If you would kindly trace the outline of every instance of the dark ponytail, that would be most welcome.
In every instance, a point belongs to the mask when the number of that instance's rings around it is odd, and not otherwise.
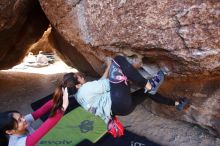
[[[7,130],[11,130],[15,129],[17,124],[17,120],[15,118],[14,120],[13,113],[20,113],[17,111],[8,111],[6,112],[0,113],[0,146],[8,146],[8,137],[6,133]]]
[[[62,109],[63,99],[63,95],[62,88],[66,88],[66,86],[68,90],[68,94],[69,96],[75,94],[77,91],[76,87],[74,86],[79,83],[78,82],[76,78],[74,77],[74,73],[68,73],[64,75],[62,84],[56,88],[53,96],[53,105],[50,116],[54,116],[57,110],[58,110]]]
[[[67,87],[68,89],[68,94],[69,96],[74,95],[77,91],[77,90],[75,85],[79,84],[77,78],[76,78],[74,73],[68,73],[64,75],[63,78],[63,87]]]
[[[56,112],[58,109],[62,109],[63,99],[62,85],[58,86],[55,90],[53,97],[53,105],[50,116],[54,116]]]

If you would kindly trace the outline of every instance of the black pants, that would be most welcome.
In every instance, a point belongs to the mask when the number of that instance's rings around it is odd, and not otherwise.
[[[130,84],[126,85],[125,82],[117,83],[111,83],[110,81],[110,91],[112,103],[112,111],[114,115],[126,115],[132,112],[137,104],[139,103],[137,102],[133,102],[132,99],[134,100],[134,94],[132,98],[132,95],[130,91]],[[125,57],[121,56],[117,56],[113,59],[120,65],[122,71],[127,78],[142,88],[144,88],[147,83],[147,79],[144,78],[126,59]],[[153,95],[149,94],[144,94],[144,89],[142,93],[142,95],[150,97],[152,99],[157,102],[168,105],[175,105],[175,101],[171,99],[161,96],[163,95],[157,94]]]

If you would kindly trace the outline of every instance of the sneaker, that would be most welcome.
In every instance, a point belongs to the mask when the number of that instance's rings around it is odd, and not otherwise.
[[[152,88],[148,91],[145,89],[147,92],[153,95],[156,94],[156,93],[160,86],[163,82],[164,80],[164,76],[165,76],[163,71],[161,70],[159,71],[158,71],[157,75],[150,79],[149,78],[149,83],[150,83]]]
[[[179,111],[183,111],[185,109],[189,102],[189,99],[185,97],[182,97],[179,102],[179,103],[176,107],[177,110]]]

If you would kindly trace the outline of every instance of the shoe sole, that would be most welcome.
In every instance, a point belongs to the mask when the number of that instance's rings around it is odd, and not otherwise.
[[[165,75],[163,71],[162,70],[158,71],[161,72],[163,76],[163,77],[160,81],[157,86],[154,90],[149,91],[149,94],[153,94],[152,95],[156,94],[157,91],[162,83],[163,83]]]
[[[184,112],[188,112],[191,106],[189,102],[188,100],[188,102],[184,108],[183,110]]]
[[[187,99],[186,103],[184,103],[181,109],[176,109],[179,111],[184,111],[188,109],[189,109],[190,105],[189,107],[189,100]]]

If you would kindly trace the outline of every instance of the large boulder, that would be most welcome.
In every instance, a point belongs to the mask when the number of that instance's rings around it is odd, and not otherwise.
[[[153,73],[160,67],[165,67],[169,73],[164,85],[161,88],[160,93],[174,98],[178,95],[183,96],[188,96],[191,101],[191,106],[187,112],[176,113],[175,109],[153,103],[146,105],[154,112],[161,115],[196,123],[214,132],[220,136],[220,110],[219,106],[220,100],[220,75],[220,10],[220,2],[215,0],[181,1],[172,0],[168,1],[140,0],[132,0],[134,1],[122,0],[117,1],[107,0],[103,1],[97,0],[53,0],[49,1],[45,0],[39,0],[43,10],[50,21],[53,29],[57,50],[61,51],[67,61],[80,70],[92,74],[101,74],[104,70],[100,67],[106,56],[113,56],[119,53],[128,56],[135,56],[143,60],[144,74]],[[174,113],[177,116],[173,117]]]
[[[151,63],[157,65],[166,64],[172,73],[176,73],[185,75],[194,75],[195,72],[200,74],[219,73],[220,63],[219,64],[220,54],[219,34],[220,30],[219,24],[220,16],[219,11],[220,3],[215,0],[190,2],[191,1],[156,1],[148,0],[128,1],[124,0],[116,1],[106,0],[108,1],[88,0],[81,1],[77,0],[72,1],[54,0],[48,1],[44,0],[40,0],[41,5],[52,25],[56,30],[69,44],[83,55],[83,59],[87,61],[93,68],[96,72],[101,73],[100,67],[100,63],[105,56],[114,55],[120,53],[127,55],[138,55],[146,65]],[[67,54],[67,57],[73,59],[76,55],[72,54]],[[76,66],[81,69],[80,63]]]
[[[38,1],[34,0],[1,0],[0,3],[0,68],[3,69],[7,69],[12,67],[22,61],[30,45],[37,41],[42,35],[45,30],[47,29],[49,22],[48,20],[41,9],[41,8]]]

